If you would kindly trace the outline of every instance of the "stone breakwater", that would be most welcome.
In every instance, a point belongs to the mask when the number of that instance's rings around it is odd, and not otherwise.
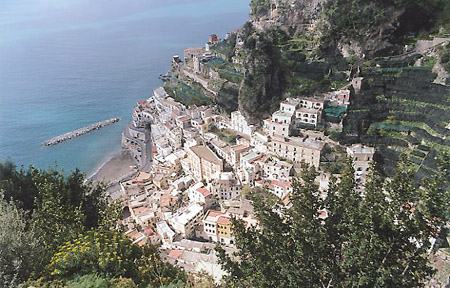
[[[44,146],[51,146],[56,145],[60,143],[74,138],[88,133],[95,130],[111,125],[120,121],[120,118],[113,118],[111,119],[95,123],[68,133],[55,137],[45,142],[44,141]]]

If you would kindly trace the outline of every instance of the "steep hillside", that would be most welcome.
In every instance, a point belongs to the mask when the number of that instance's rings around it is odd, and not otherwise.
[[[442,0],[351,0],[252,0],[251,5],[251,19],[237,35],[243,44],[236,50],[245,69],[244,78],[239,91],[239,109],[255,124],[259,124],[262,119],[274,111],[281,100],[291,96],[311,95],[336,89],[358,80],[357,90],[352,92],[352,104],[343,123],[343,132],[339,140],[343,143],[363,142],[378,146],[379,158],[386,175],[391,175],[397,160],[402,153],[406,153],[412,164],[416,166],[418,180],[436,169],[436,157],[441,151],[450,151],[450,130],[446,128],[450,121],[450,102],[449,73],[450,45],[443,45],[419,40],[450,36],[450,1]]]
[[[381,162],[387,175],[392,175],[396,162],[402,153],[408,155],[408,159],[418,172],[418,180],[436,170],[436,158],[440,152],[450,151],[450,131],[447,127],[450,122],[450,87],[433,83],[437,75],[432,73],[432,65],[414,66],[414,63],[418,63],[417,58],[422,59],[420,55],[411,55],[399,61],[376,61],[375,67],[366,67],[361,70],[361,89],[357,89],[347,115],[344,121],[344,132],[341,141],[345,143],[358,141],[377,146],[381,156]]]

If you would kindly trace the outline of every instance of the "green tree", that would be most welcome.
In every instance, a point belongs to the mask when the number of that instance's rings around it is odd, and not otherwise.
[[[42,251],[40,240],[34,230],[30,228],[29,224],[26,219],[24,211],[17,208],[14,204],[1,199],[0,193],[0,287],[14,287],[26,280],[37,268],[41,264],[40,255]]]
[[[430,239],[436,237],[443,224],[442,217],[446,201],[440,195],[443,189],[433,185],[420,189],[415,186],[413,172],[402,162],[394,179],[382,180],[373,168],[363,195],[355,182],[351,161],[348,160],[345,167],[342,171],[340,181],[333,179],[327,192],[327,197],[323,200],[315,182],[316,172],[314,168],[304,167],[299,179],[294,179],[291,199],[292,207],[288,210],[280,202],[263,192],[258,194],[252,193],[256,215],[259,221],[259,227],[245,227],[239,219],[233,221],[236,244],[238,251],[233,255],[227,255],[223,249],[217,248],[221,262],[230,274],[227,280],[229,285],[238,283],[245,287],[421,287],[433,271],[428,265],[428,253],[431,246]]]

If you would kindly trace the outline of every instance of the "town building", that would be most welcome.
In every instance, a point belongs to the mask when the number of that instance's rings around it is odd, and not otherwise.
[[[240,163],[240,158],[242,154],[247,152],[251,150],[251,147],[248,145],[243,144],[239,144],[231,147],[231,162],[232,166],[236,169],[239,167]]]
[[[160,237],[163,246],[170,246],[173,242],[175,238],[176,234],[175,233],[168,225],[166,221],[161,221],[157,223],[156,224],[156,228],[157,232]]]
[[[168,223],[173,227],[173,229],[183,237],[189,238],[195,235],[195,230],[199,224],[203,215],[203,207],[196,203],[192,203],[178,210],[176,214],[172,217],[168,219]]]
[[[217,155],[231,165],[232,165],[231,150],[231,146],[223,140],[216,138],[213,139],[211,139],[209,143],[210,143],[213,149]]]
[[[285,161],[280,160],[275,157],[266,157],[259,161],[261,168],[262,174],[262,178],[267,179],[289,181],[292,176],[294,176],[295,172],[294,165]]]
[[[373,159],[375,152],[375,148],[362,145],[363,144],[355,144],[350,147],[347,147],[347,153],[349,157],[353,159],[353,165],[355,172],[356,181],[364,185],[366,181],[366,178],[368,174],[370,169],[370,165]]]
[[[199,182],[191,187],[189,190],[189,198],[190,202],[195,203],[197,203],[204,206],[206,209],[210,207],[214,204],[215,200],[214,194],[208,189],[206,188],[202,182]]]
[[[210,210],[206,213],[206,214],[202,220],[203,228],[203,238],[210,241],[215,242],[219,242],[218,238],[217,223],[219,217],[224,215],[226,214],[220,211]]]
[[[257,153],[254,150],[249,152],[241,157],[240,169],[237,170],[237,174],[239,178],[243,184],[253,185],[256,180],[260,179],[262,175],[260,161],[266,157],[261,154]]]
[[[324,101],[325,101],[323,96],[319,97],[304,97],[298,98],[299,100],[299,107],[310,109],[323,110],[324,106]]]
[[[295,115],[296,115],[295,119],[296,129],[299,129],[306,126],[310,126],[317,127],[321,120],[321,110],[305,108],[301,107],[301,108],[297,109]]]
[[[215,173],[223,171],[223,161],[208,147],[204,145],[199,145],[188,148],[188,158],[190,166],[191,171],[196,179],[200,181],[204,180],[209,181]]]
[[[266,189],[269,192],[281,199],[286,199],[286,198],[292,191],[291,181],[268,180],[264,180],[260,180],[256,181],[255,186],[258,187]]]
[[[213,179],[209,185],[210,190],[218,199],[222,200],[226,200],[233,199],[239,196],[242,188],[240,181],[236,177],[236,175],[232,172],[223,172],[216,175],[215,179]]]
[[[217,220],[217,228],[218,242],[222,243],[223,244],[234,244],[234,239],[232,235],[232,227],[231,218],[226,216],[219,216]]]
[[[334,91],[326,94],[325,96],[327,100],[331,103],[336,105],[341,106],[347,107],[350,103],[350,90],[340,90],[338,91]]]
[[[241,113],[240,111],[235,111],[231,113],[231,129],[248,136],[250,137],[255,130],[255,129],[254,125],[249,125],[246,119]]]
[[[280,157],[288,160],[293,162],[294,166],[299,166],[303,162],[309,164],[318,168],[320,163],[320,159],[321,153],[325,145],[325,143],[321,141],[308,138],[292,137],[288,138],[276,137],[272,137],[270,144],[270,152]]]
[[[250,144],[253,146],[255,151],[264,154],[266,154],[268,151],[267,147],[268,147],[269,140],[268,136],[260,132],[257,131],[252,135]]]

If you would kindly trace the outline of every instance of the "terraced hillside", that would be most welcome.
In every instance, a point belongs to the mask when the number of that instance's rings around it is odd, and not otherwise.
[[[450,151],[450,131],[447,127],[450,122],[450,87],[433,83],[436,75],[432,73],[432,65],[413,66],[421,55],[412,55],[401,59],[383,60],[371,62],[374,67],[367,67],[362,69],[361,74],[363,78],[360,90],[356,92],[344,123],[343,143],[358,140],[364,143],[376,145],[380,154],[380,159],[386,174],[391,175],[394,171],[395,165],[401,154],[406,154],[408,159],[417,171],[417,178],[420,179],[436,170],[436,158],[440,152]]]

